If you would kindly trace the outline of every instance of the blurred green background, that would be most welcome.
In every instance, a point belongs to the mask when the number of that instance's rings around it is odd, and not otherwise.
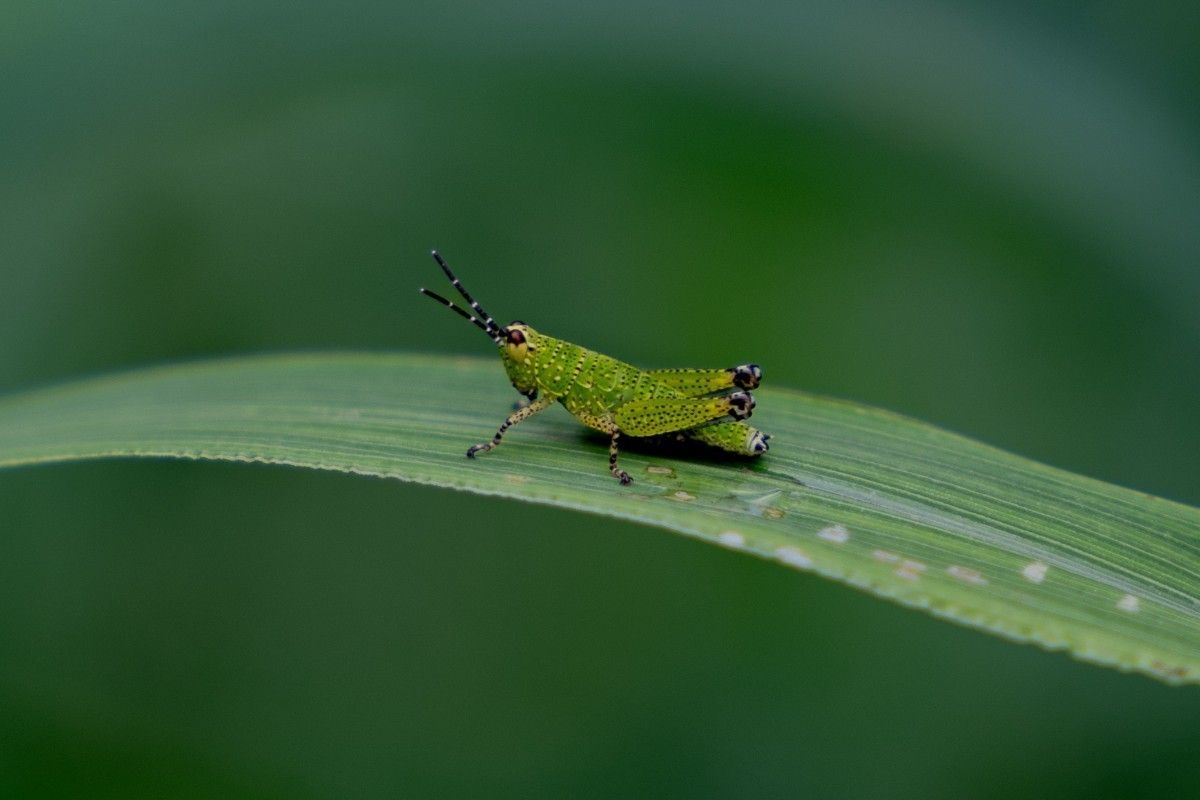
[[[0,24],[0,392],[156,362],[252,351],[356,349],[488,353],[479,333],[416,295],[415,287],[442,283],[426,251],[437,245],[490,310],[648,367],[761,362],[769,381],[889,407],[1052,464],[1197,505],[1200,500],[1200,6],[1114,2],[1088,4],[903,2],[705,5],[693,3],[4,3]],[[645,528],[543,508],[381,481],[263,467],[174,463],[96,463],[0,473],[0,794],[13,797],[744,796],[864,797],[1187,796],[1200,784],[1200,691],[1172,689],[948,625],[825,581]],[[513,398],[497,365],[497,423]],[[413,390],[453,403],[414,374]]]

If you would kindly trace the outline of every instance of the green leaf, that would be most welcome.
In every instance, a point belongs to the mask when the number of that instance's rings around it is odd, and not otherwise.
[[[490,438],[514,396],[498,363],[488,360],[409,355],[356,355],[258,357],[173,366],[87,381],[0,399],[0,467],[121,455],[266,462],[375,475],[570,508],[653,525],[842,581],[957,622],[1174,683],[1200,682],[1200,510],[1054,469],[887,412],[779,388],[760,388],[755,423],[773,436],[771,452],[758,460],[668,456],[649,450],[626,453],[622,462],[636,482],[623,488],[607,474],[606,442],[591,437],[561,409],[553,409],[511,431],[501,449],[468,461],[466,446]]]

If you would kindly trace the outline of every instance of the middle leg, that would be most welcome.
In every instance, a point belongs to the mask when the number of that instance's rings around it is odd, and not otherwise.
[[[619,447],[619,441],[622,431],[610,415],[598,416],[577,409],[573,413],[582,422],[590,427],[610,435],[609,458],[609,471],[623,485],[629,485],[633,482],[631,476],[624,470],[618,467],[617,463]]]
[[[632,479],[626,471],[619,468],[617,464],[618,452],[618,442],[620,435],[620,431],[614,427],[611,433],[609,456],[609,466],[610,472],[614,477],[618,479],[621,485],[626,486],[632,484]]]

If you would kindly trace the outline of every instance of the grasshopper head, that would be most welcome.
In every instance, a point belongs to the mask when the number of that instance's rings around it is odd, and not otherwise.
[[[538,350],[541,337],[536,331],[526,324],[518,320],[501,329],[502,337],[498,344],[503,365],[511,381],[518,391],[528,394],[536,385],[533,367],[534,360],[533,356]]]

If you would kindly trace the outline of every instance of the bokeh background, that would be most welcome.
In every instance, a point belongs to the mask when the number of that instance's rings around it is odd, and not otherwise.
[[[356,349],[488,353],[478,333],[414,293],[441,280],[426,251],[439,246],[490,310],[649,367],[762,362],[768,381],[885,406],[1074,471],[1200,504],[1200,6],[1114,1],[1087,4],[906,2],[751,3],[9,3],[0,13],[0,392],[152,363],[259,351]],[[922,798],[1188,796],[1200,785],[1200,695],[996,640],[780,567],[631,524],[390,482],[264,467],[173,463],[93,463],[0,473],[0,793],[7,797],[762,796]],[[413,390],[452,404],[414,374]],[[497,421],[511,401],[498,374]]]

